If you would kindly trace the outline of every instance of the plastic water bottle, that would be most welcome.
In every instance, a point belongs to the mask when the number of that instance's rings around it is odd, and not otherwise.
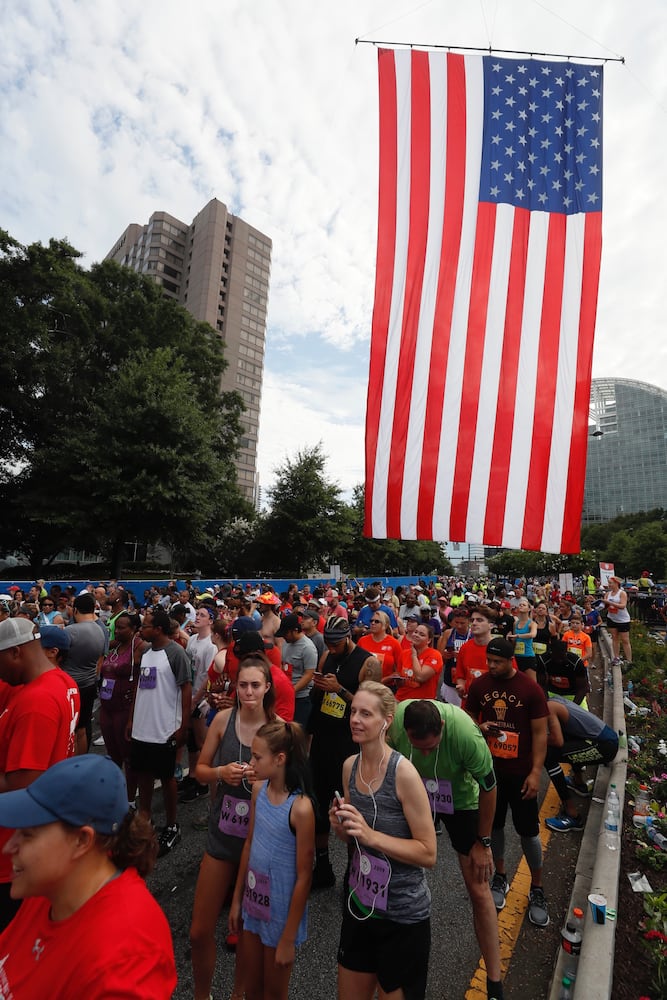
[[[650,810],[650,797],[648,787],[640,784],[638,793],[635,798],[635,802],[633,814],[633,825],[638,828],[644,826]]]
[[[619,849],[620,803],[616,790],[615,784],[612,784],[608,795],[607,804],[607,812],[605,822],[605,845],[607,849],[615,851]]]
[[[572,984],[575,980],[581,948],[582,939],[583,911],[579,908],[574,908],[572,913],[561,933],[562,965],[563,972]]]
[[[562,986],[561,991],[559,996],[559,1000],[572,1000],[573,995],[571,987],[571,981],[566,975],[562,980]]]
[[[652,825],[647,825],[646,830],[647,835],[652,842],[662,851],[667,850],[667,837],[666,837],[655,829],[656,828]]]

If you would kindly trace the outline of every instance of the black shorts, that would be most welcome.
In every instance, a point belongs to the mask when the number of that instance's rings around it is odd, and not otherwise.
[[[448,833],[452,846],[457,853],[467,856],[477,839],[478,833],[478,810],[460,810],[450,814],[439,814]]]
[[[80,713],[76,728],[78,730],[84,729],[88,730],[92,723],[92,718],[95,700],[97,696],[97,686],[93,685],[79,689],[80,699]]]
[[[497,775],[497,793],[496,810],[493,823],[493,830],[499,830],[504,829],[508,805],[511,809],[514,828],[520,837],[532,837],[539,835],[539,813],[537,797],[523,800],[521,790],[525,780],[525,776],[517,775]]]
[[[537,671],[537,660],[536,656],[515,656],[515,660],[519,671],[522,672],[529,670]]]
[[[608,619],[607,622],[607,626],[610,630],[614,630],[619,633],[625,633],[630,632],[631,621],[627,621],[629,622],[616,623]]]
[[[356,920],[346,908],[343,918],[337,962],[344,968],[354,972],[375,974],[383,991],[389,993],[402,989],[406,1000],[424,1000],[426,988],[431,937],[430,919],[411,924],[403,924],[390,920],[378,918]]]
[[[175,744],[171,741],[165,744],[148,743],[132,739],[130,746],[130,762],[132,770],[138,773],[145,773],[153,775],[157,779],[166,780],[174,776],[177,750]]]

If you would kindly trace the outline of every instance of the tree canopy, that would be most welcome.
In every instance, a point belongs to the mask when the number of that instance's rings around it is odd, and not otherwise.
[[[219,380],[225,365],[221,340],[208,324],[199,323],[149,279],[110,261],[85,270],[78,263],[80,254],[64,240],[24,246],[0,231],[0,332],[5,348],[0,357],[0,431],[3,437],[5,463],[0,470],[0,498],[5,516],[0,527],[0,547],[25,553],[35,572],[67,544],[89,550],[111,548],[118,554],[128,537],[180,546],[203,544],[210,525],[249,510],[236,487],[234,458],[241,429],[242,400],[237,393],[219,393]]]
[[[596,573],[599,561],[613,563],[617,573],[632,579],[638,577],[647,568],[655,581],[664,579],[667,574],[667,513],[660,508],[651,511],[622,515],[608,522],[586,526],[582,530],[582,551],[576,555],[561,555],[513,550],[504,551],[488,560],[489,570],[499,575],[516,576],[545,576],[561,572],[581,573],[588,569]]]

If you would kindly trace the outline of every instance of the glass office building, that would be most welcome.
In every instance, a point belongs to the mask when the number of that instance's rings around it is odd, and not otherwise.
[[[646,383],[621,378],[615,379],[594,379],[591,388],[590,419],[584,502],[582,517],[582,525],[610,520],[619,515],[667,507],[667,391]]]

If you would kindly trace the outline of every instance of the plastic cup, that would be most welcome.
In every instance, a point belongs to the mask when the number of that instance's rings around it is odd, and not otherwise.
[[[589,894],[588,899],[594,924],[605,924],[606,920],[607,901],[605,896],[601,894]]]

